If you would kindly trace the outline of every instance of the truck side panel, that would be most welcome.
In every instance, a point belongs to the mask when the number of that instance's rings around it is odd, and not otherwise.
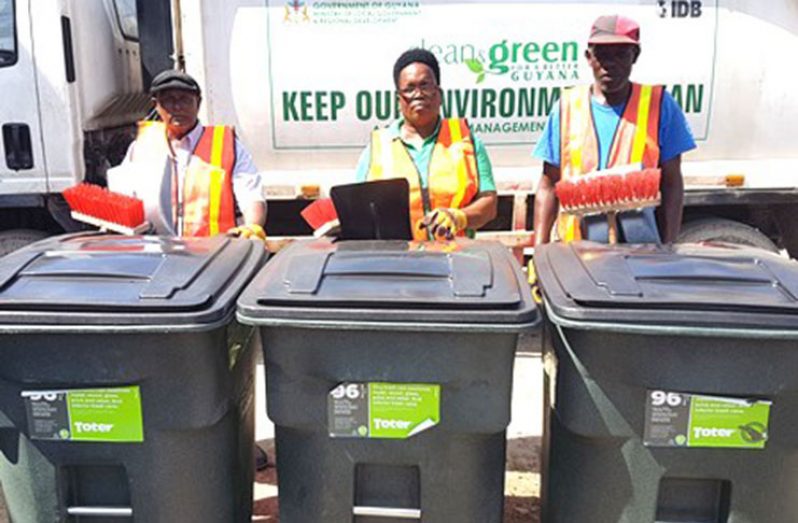
[[[4,1],[0,3],[0,44],[6,51],[0,64],[0,90],[4,99],[0,106],[0,125],[4,131],[0,149],[0,195],[11,195],[23,193],[42,193],[46,191],[46,162],[42,146],[42,133],[38,104],[39,94],[36,86],[37,66],[34,60],[31,29],[31,0],[17,0],[16,2]]]
[[[47,193],[75,183],[83,175],[78,104],[79,104],[76,82],[67,76],[67,55],[64,50],[72,45],[74,51],[74,25],[64,1],[31,1],[31,9],[33,53],[36,66],[36,88],[39,104],[38,111],[41,122],[41,132],[48,182]]]

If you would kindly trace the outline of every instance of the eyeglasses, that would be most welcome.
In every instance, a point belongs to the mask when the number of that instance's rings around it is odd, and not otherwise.
[[[437,92],[440,86],[432,82],[423,82],[417,85],[411,84],[399,89],[398,92],[405,98],[409,99],[414,97],[417,92],[426,97],[431,96]]]

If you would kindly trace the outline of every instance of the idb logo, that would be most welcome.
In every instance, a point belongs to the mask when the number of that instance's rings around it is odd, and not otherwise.
[[[672,0],[669,2],[666,0],[658,0],[659,16],[663,18],[670,16],[674,18],[696,18],[701,16],[702,12],[702,4],[701,0]]]

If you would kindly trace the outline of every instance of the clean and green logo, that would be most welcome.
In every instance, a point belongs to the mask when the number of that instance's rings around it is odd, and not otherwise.
[[[476,75],[476,83],[481,83],[485,80],[487,75],[495,75],[499,76],[508,75],[512,81],[569,81],[578,80],[578,45],[576,41],[538,43],[533,41],[525,42],[511,42],[507,40],[503,40],[489,47],[486,57],[473,57],[463,61],[471,72]]]
[[[575,41],[538,41],[534,40],[516,41],[506,39],[484,46],[472,43],[440,43],[423,38],[419,46],[435,54],[442,65],[457,65],[464,64],[475,77],[476,84],[484,82],[489,75],[506,77],[515,82],[565,82],[572,83],[579,80],[578,66],[579,62],[579,43]]]

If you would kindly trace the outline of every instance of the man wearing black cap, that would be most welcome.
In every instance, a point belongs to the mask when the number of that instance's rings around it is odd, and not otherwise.
[[[661,203],[655,213],[651,208],[621,213],[618,217],[620,232],[626,242],[672,242],[676,240],[681,224],[683,201],[683,183],[681,169],[681,154],[696,147],[683,113],[672,97],[661,86],[641,85],[630,81],[632,67],[640,54],[640,28],[636,22],[623,16],[600,16],[593,24],[585,56],[595,78],[592,84],[564,90],[558,107],[553,110],[533,155],[544,162],[543,173],[536,192],[534,218],[536,244],[548,243],[555,220],[559,239],[569,241],[582,238],[607,242],[608,232],[606,219],[602,216],[587,217],[581,222],[573,216],[565,215],[558,216],[558,204],[554,189],[556,181],[626,164],[661,169]]]
[[[186,236],[210,236],[221,233],[265,239],[263,228],[267,209],[261,193],[260,177],[250,155],[236,136],[231,126],[200,126],[197,115],[201,101],[201,90],[196,81],[186,73],[174,70],[167,70],[160,73],[153,79],[150,90],[160,122],[148,121],[140,123],[138,137],[131,145],[124,161],[130,176],[137,178],[131,185],[138,188],[131,191],[144,200],[148,217],[158,233]],[[241,212],[241,225],[236,224],[236,208]],[[130,167],[136,167],[135,172],[130,172]]]
[[[437,239],[450,239],[468,229],[476,229],[486,224],[496,216],[498,202],[489,159],[483,144],[471,131],[465,119],[442,118],[440,113],[442,101],[439,63],[432,53],[423,49],[411,49],[402,54],[395,63],[393,73],[402,119],[386,128],[373,131],[371,141],[362,154],[356,172],[358,181],[403,178],[407,179],[410,187],[410,203],[411,228],[415,240]]]

